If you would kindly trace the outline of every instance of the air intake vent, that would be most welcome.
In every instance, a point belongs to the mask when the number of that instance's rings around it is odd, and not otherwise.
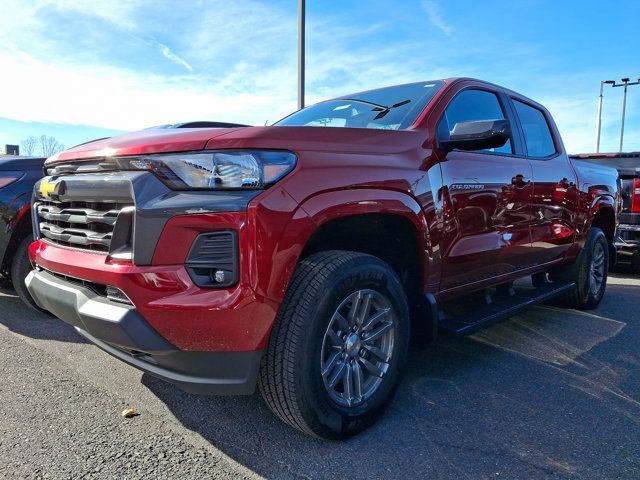
[[[196,285],[207,288],[226,288],[238,283],[238,258],[237,235],[236,231],[221,231],[202,234],[197,237],[192,246],[186,264],[187,270]]]

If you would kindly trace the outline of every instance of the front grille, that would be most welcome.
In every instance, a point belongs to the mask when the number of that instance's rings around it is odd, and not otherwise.
[[[119,213],[131,204],[105,201],[99,202],[65,201],[46,200],[37,202],[38,227],[41,236],[50,242],[58,245],[105,253],[109,252],[114,229]]]

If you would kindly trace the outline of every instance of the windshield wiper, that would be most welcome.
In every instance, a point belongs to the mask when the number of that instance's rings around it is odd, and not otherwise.
[[[351,101],[373,106],[372,111],[379,111],[380,113],[374,117],[374,120],[380,119],[386,115],[391,109],[406,105],[412,101],[409,99],[399,102],[390,106],[387,106],[364,100],[352,98],[343,98],[339,100],[347,101]]]

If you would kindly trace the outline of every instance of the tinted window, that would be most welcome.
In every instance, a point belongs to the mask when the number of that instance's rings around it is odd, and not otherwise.
[[[438,127],[439,138],[446,138],[451,132],[456,124],[460,122],[484,120],[494,120],[505,119],[504,113],[496,95],[490,92],[470,89],[471,90],[464,90],[455,97],[447,107]],[[501,147],[487,150],[487,151],[505,153],[512,153],[511,141],[509,140]]]
[[[555,147],[550,130],[543,113],[538,109],[518,101],[514,99],[514,103],[524,134],[527,151],[529,156],[538,158],[550,156],[556,152]]]
[[[442,86],[442,81],[409,84],[384,88],[350,95],[316,104],[298,111],[278,122],[274,125],[301,126],[340,127],[384,129],[407,129],[414,123],[429,101]]]

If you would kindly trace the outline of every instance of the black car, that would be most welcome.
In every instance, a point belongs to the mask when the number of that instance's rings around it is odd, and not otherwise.
[[[629,263],[634,273],[640,274],[640,152],[597,153],[574,155],[574,159],[612,167],[618,170],[621,185],[622,209],[619,215],[619,234],[616,240],[615,245],[618,252],[618,259],[623,263]]]
[[[34,186],[37,180],[43,177],[43,165],[46,158],[30,157],[7,156],[0,159],[0,274],[6,281],[10,281],[21,299],[30,307],[37,308],[25,286],[24,280],[31,268],[28,256],[28,247],[32,240],[32,229],[30,203]]]

